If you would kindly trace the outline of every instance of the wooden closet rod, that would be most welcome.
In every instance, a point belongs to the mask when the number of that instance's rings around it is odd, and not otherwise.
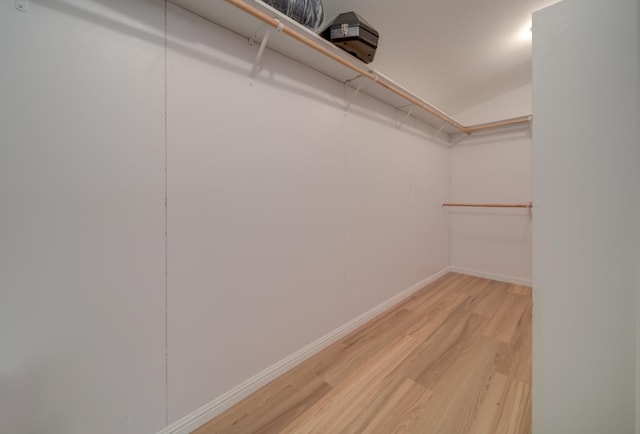
[[[503,120],[468,126],[464,127],[471,132],[474,132],[486,129],[525,123],[529,123],[532,119],[531,115],[527,115]]]
[[[509,204],[487,203],[443,203],[442,206],[445,207],[478,207],[501,208],[527,208],[531,209],[534,205],[530,202],[526,203],[513,203]]]
[[[399,88],[394,84],[388,82],[383,78],[350,62],[314,41],[290,28],[286,26],[279,20],[249,5],[241,0],[225,0],[228,2],[265,23],[295,39],[307,46],[323,54],[360,75],[373,81],[379,85],[400,96],[415,105],[425,110],[441,120],[467,134],[470,134],[475,131],[503,126],[529,122],[530,118],[529,116],[476,125],[468,127],[463,125],[456,121],[445,113]]]

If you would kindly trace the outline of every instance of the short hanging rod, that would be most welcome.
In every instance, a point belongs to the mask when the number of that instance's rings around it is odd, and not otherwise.
[[[503,204],[495,203],[443,203],[442,206],[445,207],[477,207],[500,208],[526,208],[531,209],[533,206],[532,202],[528,202],[526,203],[507,203]]]
[[[491,122],[469,126],[465,127],[471,132],[474,132],[486,129],[490,129],[494,128],[507,126],[527,123],[531,122],[532,118],[529,114],[526,116],[516,117],[499,121]]]

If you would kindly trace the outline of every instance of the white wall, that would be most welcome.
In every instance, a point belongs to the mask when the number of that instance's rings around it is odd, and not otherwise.
[[[16,11],[13,1],[0,1],[0,96],[0,432],[4,434],[49,433],[150,433],[165,425],[164,222],[164,49],[161,36],[164,19],[163,2],[70,0],[65,2],[31,1],[29,13]]]
[[[638,67],[638,1],[566,0],[534,15],[533,89],[534,93],[534,222],[533,431],[547,434],[634,433],[636,348],[636,296],[638,285],[638,226],[640,219],[638,192],[640,185],[640,139],[636,125],[640,116],[637,105]]]
[[[640,343],[640,225],[636,225],[637,243],[637,266],[636,264],[637,276],[636,307],[636,398],[636,415],[635,419],[636,427],[636,434],[640,434]],[[640,44],[636,45],[636,74],[637,78],[636,83],[636,109],[640,118]],[[640,36],[640,7],[636,7],[636,34]],[[640,189],[636,189],[636,197],[637,203],[640,204]],[[636,124],[636,136],[640,138],[640,125]],[[638,158],[638,164],[640,167],[640,152]]]
[[[449,196],[449,149],[429,141],[426,129],[413,119],[400,131],[393,128],[394,109],[360,94],[346,115],[343,85],[304,66],[267,50],[262,74],[252,82],[248,77],[256,51],[246,40],[178,8],[169,7],[168,114],[169,375],[169,417],[171,422],[202,406],[258,372],[392,296],[448,266],[449,244],[446,221],[439,204]]]
[[[454,118],[465,125],[474,125],[493,121],[497,120],[530,115],[532,111],[532,88],[531,83],[527,83],[479,104],[473,106],[455,114]]]
[[[447,212],[449,220],[451,237],[451,266],[457,271],[514,283],[531,285],[531,238],[532,224],[531,213],[526,209],[478,208],[449,208]],[[532,142],[530,128],[520,127],[472,136],[451,148],[451,202],[522,203],[532,201]]]
[[[3,59],[0,112],[0,241],[0,433],[150,433],[209,402],[261,370],[449,265],[448,229],[440,205],[449,195],[449,149],[430,140],[430,130],[413,118],[398,131],[394,129],[395,110],[361,94],[346,115],[343,85],[273,52],[265,52],[263,74],[252,82],[247,76],[257,47],[249,48],[246,40],[170,5],[167,20],[170,37],[165,58],[165,2],[147,0],[31,1],[29,12],[17,12],[12,1],[0,2],[0,54]]]

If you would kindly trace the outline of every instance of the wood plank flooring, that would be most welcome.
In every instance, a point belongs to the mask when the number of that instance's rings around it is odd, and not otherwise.
[[[450,273],[272,382],[197,430],[198,434],[227,433],[326,433],[487,434],[527,434],[531,432],[531,288]]]

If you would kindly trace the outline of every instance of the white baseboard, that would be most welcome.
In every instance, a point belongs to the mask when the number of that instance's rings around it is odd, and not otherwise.
[[[517,285],[528,286],[532,286],[532,280],[530,279],[519,278],[517,277],[491,273],[454,266],[451,266],[449,271],[457,273],[499,281],[513,284]]]
[[[450,266],[424,279],[327,334],[315,341],[250,378],[198,409],[161,430],[156,434],[186,434],[190,433],[260,388],[333,343],[344,337],[352,331],[410,296],[419,290],[451,271]]]

